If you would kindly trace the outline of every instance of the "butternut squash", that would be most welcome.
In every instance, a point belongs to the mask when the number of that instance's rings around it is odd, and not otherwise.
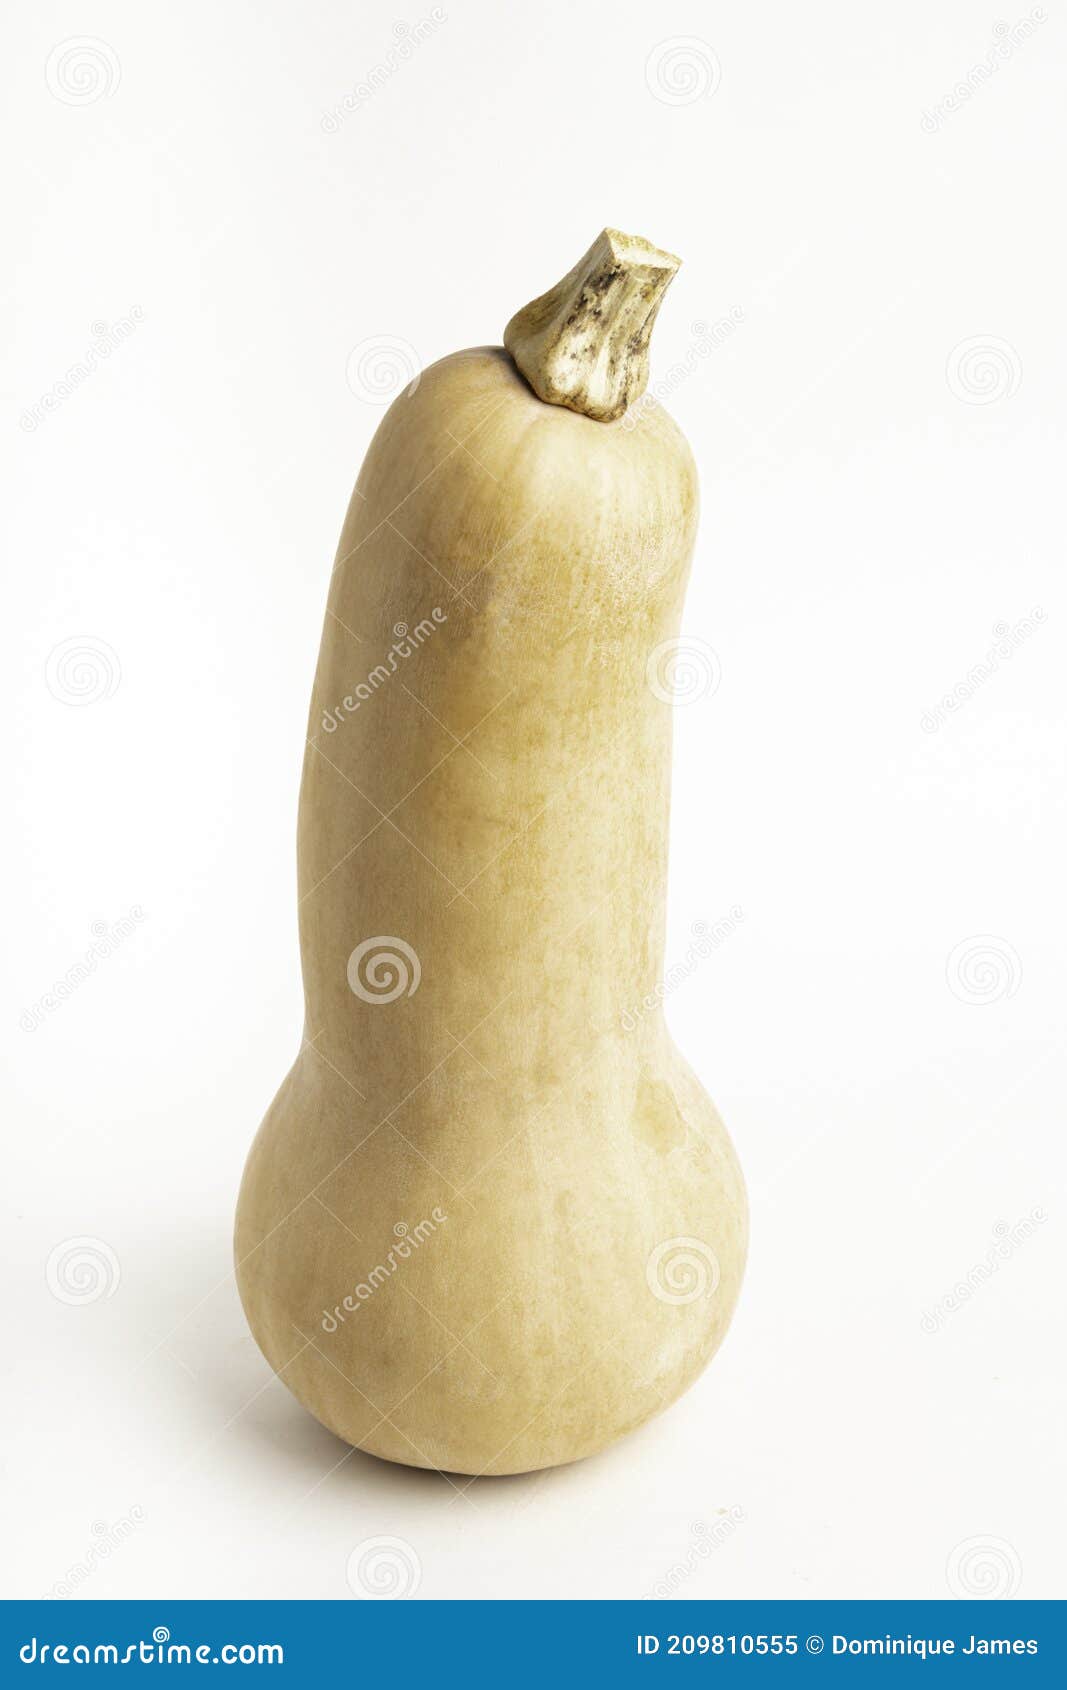
[[[644,394],[651,324],[679,261],[642,241],[607,229],[563,281],[512,318],[501,346],[444,357],[395,400],[377,431],[355,485],[333,572],[311,710],[298,822],[300,928],[306,1007],[304,1043],[254,1141],[239,1198],[235,1243],[239,1288],[251,1328],[270,1365],[311,1413],[349,1443],[391,1461],[469,1475],[524,1472],[589,1456],[668,1405],[695,1379],[722,1339],[738,1295],[748,1232],[743,1182],[721,1119],[669,1037],[661,1012],[671,735],[670,693],[649,683],[650,660],[677,635],[697,520],[696,468],[680,430]]]

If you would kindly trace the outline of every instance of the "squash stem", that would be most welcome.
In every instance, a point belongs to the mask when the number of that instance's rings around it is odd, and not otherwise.
[[[648,383],[650,335],[662,299],[681,261],[642,239],[605,228],[578,264],[553,288],[520,310],[507,325],[503,342],[523,376],[542,401],[567,408],[598,421],[614,422],[642,395]]]

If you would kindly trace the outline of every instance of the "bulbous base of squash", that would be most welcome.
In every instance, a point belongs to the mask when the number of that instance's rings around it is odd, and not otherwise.
[[[351,1092],[306,1049],[284,1084],[253,1145],[239,1200],[236,1235],[237,1277],[249,1324],[266,1358],[296,1397],[331,1431],[353,1445],[391,1462],[473,1476],[515,1474],[571,1462],[597,1452],[670,1405],[697,1377],[722,1341],[737,1299],[747,1244],[747,1210],[741,1175],[726,1131],[694,1076],[663,1035],[635,1062],[632,1041],[609,1040],[568,1090],[530,1099],[500,1119],[495,1153],[459,1113],[447,1123],[427,1099],[417,1121],[364,1124]]]

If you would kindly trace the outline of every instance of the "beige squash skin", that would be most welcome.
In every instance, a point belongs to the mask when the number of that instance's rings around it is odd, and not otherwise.
[[[698,1375],[722,1339],[738,1294],[748,1232],[743,1184],[729,1139],[710,1101],[670,1040],[654,997],[662,972],[672,711],[648,686],[649,653],[677,633],[697,520],[696,471],[683,437],[659,406],[608,424],[537,399],[501,347],[446,357],[391,406],[365,458],[339,545],[312,703],[299,815],[300,926],[306,1005],[305,1043],[256,1137],[243,1180],[236,1227],[237,1280],[252,1330],[271,1366],[317,1419],[349,1442],[392,1461],[465,1474],[511,1474],[591,1455],[671,1403]],[[376,935],[405,941],[422,970],[414,993],[367,1001],[348,984],[352,950]],[[432,628],[389,664],[397,624]]]

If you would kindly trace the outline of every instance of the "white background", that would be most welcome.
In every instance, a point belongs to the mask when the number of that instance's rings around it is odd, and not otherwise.
[[[671,1583],[684,1597],[1053,1595],[1062,1565],[1062,1353],[1064,905],[1063,264],[1064,20],[1054,3],[1017,44],[1003,28],[1025,15],[962,4],[758,6],[447,2],[447,16],[354,111],[342,103],[429,8],[196,1],[180,9],[89,0],[25,6],[0,62],[5,156],[19,168],[6,193],[6,787],[4,1269],[9,1595],[346,1597],[349,1552],[369,1537],[402,1538],[422,1596],[641,1596]],[[470,1487],[346,1453],[273,1378],[246,1330],[230,1275],[230,1220],[246,1148],[300,1038],[294,835],[305,717],[334,547],[353,478],[382,410],[345,379],[353,347],[380,336],[394,360],[498,340],[510,312],[567,270],[605,222],[643,234],[685,258],[656,328],[654,376],[685,360],[701,324],[736,323],[667,401],[692,442],[705,493],[685,634],[717,653],[719,688],[677,708],[669,961],[684,959],[693,923],[743,910],[738,929],[671,994],[667,1017],[730,1126],[751,1186],[754,1231],[746,1287],[727,1344],[700,1382],[667,1416],[585,1465]],[[29,1032],[21,1019],[134,906],[134,931]],[[57,1245],[86,1237],[95,1256],[79,1296],[47,1263]],[[62,389],[103,326],[115,344],[81,382]],[[979,671],[1002,625],[1010,654]]]

